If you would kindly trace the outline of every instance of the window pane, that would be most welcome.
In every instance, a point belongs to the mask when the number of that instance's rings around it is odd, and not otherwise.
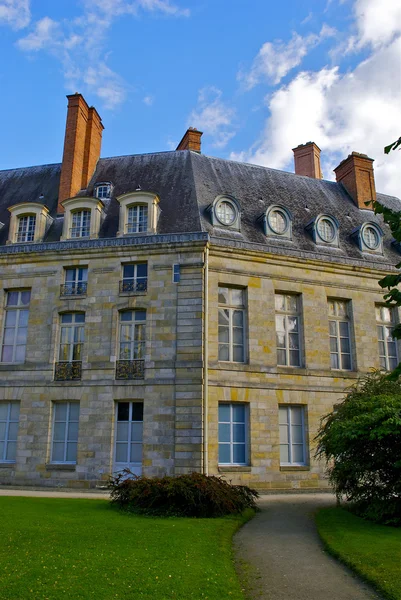
[[[131,445],[131,453],[130,462],[141,462],[142,460],[142,444],[134,443],[132,444]]]
[[[334,321],[330,321],[329,324],[329,332],[331,336],[335,336],[337,335],[337,331],[336,322]]]
[[[6,423],[0,421],[0,440],[3,441],[5,440],[6,427]],[[1,456],[0,459],[1,461]]]
[[[341,338],[340,340],[340,344],[341,352],[348,353],[350,353],[350,348],[349,339],[347,338]]]
[[[7,310],[6,315],[5,322],[5,326],[8,327],[14,327],[16,323],[17,311],[15,310]]]
[[[7,328],[4,331],[3,345],[13,345],[15,337],[15,328]]]
[[[282,365],[286,366],[286,354],[285,350],[282,350],[278,349],[277,352],[277,361],[278,365]]]
[[[351,359],[350,355],[344,354],[341,355],[342,363],[342,369],[349,370],[351,369]]]
[[[347,322],[339,322],[339,328],[340,336],[343,337],[348,337],[349,333],[348,324]]]
[[[148,269],[147,268],[147,263],[142,263],[137,265],[137,276],[140,277],[147,277],[147,273]]]
[[[72,313],[69,313],[61,315],[61,322],[67,324],[73,323],[72,322],[73,317]]]
[[[240,305],[240,306],[244,304],[243,297],[243,291],[242,289],[238,289],[232,288],[231,291],[231,304],[234,305]]]
[[[132,264],[128,265],[124,265],[123,268],[123,279],[127,279],[127,278],[131,279],[134,278],[134,274],[135,266]]]
[[[54,442],[56,443],[53,443],[52,462],[63,462],[64,460],[64,443],[62,442]]]
[[[229,349],[228,345],[225,345],[219,344],[219,349],[218,360],[221,361],[229,361]]]
[[[293,445],[292,448],[292,462],[295,463],[304,463],[304,452],[303,445]]]
[[[58,421],[66,421],[67,413],[67,405],[66,401],[61,403],[56,403],[54,404],[55,416],[55,420]]]
[[[116,439],[120,442],[123,441],[128,441],[128,436],[129,428],[128,430],[129,425],[128,421],[126,422],[118,422],[117,425]]]
[[[389,367],[391,370],[395,369],[398,363],[398,360],[395,358],[390,358],[389,361]]]
[[[298,309],[298,300],[297,296],[292,295],[288,295],[290,296],[287,296],[287,309],[289,312],[296,313]]]
[[[220,287],[218,289],[218,302],[221,304],[228,304],[228,288],[224,288]]]
[[[118,404],[118,421],[128,421],[129,419],[129,403],[127,402],[121,402],[119,403]]]
[[[233,313],[233,326],[239,327],[243,327],[243,311],[234,310]]]
[[[20,345],[22,346],[17,346],[16,349],[15,358],[16,362],[24,362],[26,349],[25,345]]]
[[[68,442],[67,444],[67,448],[66,461],[69,462],[76,462],[77,456],[77,443],[75,442]]]
[[[243,444],[234,444],[233,447],[233,462],[236,463],[241,463],[241,464],[245,463],[245,445]]]
[[[289,354],[290,356],[290,366],[300,366],[300,354],[298,350],[290,350]]]
[[[19,344],[24,344],[26,343],[27,335],[27,328],[25,327],[19,327],[17,331],[16,343]]]
[[[117,443],[116,446],[116,462],[128,463],[128,443]]]
[[[332,353],[336,353],[338,350],[338,345],[337,338],[335,337],[330,337],[330,350]]]
[[[275,309],[278,311],[284,311],[285,309],[285,297],[284,295],[276,294],[275,297]]]
[[[288,326],[288,330],[290,333],[293,332],[297,332],[298,330],[298,321],[297,317],[295,317],[289,316],[287,320]]]
[[[143,403],[141,402],[135,402],[133,403],[132,404],[132,420],[135,421],[143,421]]]
[[[339,367],[339,362],[338,355],[336,354],[331,354],[330,361],[331,359],[331,368],[336,369],[340,368]]]
[[[0,461],[1,461],[5,460],[4,453],[5,444],[4,441],[0,441]]]
[[[120,313],[120,320],[125,322],[128,321],[132,321],[132,311],[125,311]]]
[[[84,323],[85,321],[85,314],[83,313],[76,313],[75,316],[75,322],[78,323]]]
[[[243,347],[241,346],[234,346],[233,349],[233,361],[236,362],[244,362],[244,354]]]
[[[13,350],[12,346],[3,346],[2,355],[2,362],[12,362],[12,358]]]
[[[229,322],[229,311],[224,309],[219,309],[218,318],[218,324],[222,326],[227,326],[228,328]]]
[[[241,346],[242,348],[243,342],[243,329],[238,328],[234,328],[233,331],[233,343]],[[220,340],[223,341],[225,340]]]
[[[29,311],[30,310],[20,310],[19,313],[19,327],[25,327],[28,325]]]
[[[15,461],[16,455],[16,442],[9,442],[7,445],[6,457],[5,458],[6,460]]]
[[[227,327],[219,326],[218,331],[218,338],[220,343],[228,343],[229,341],[229,328]]]
[[[230,442],[231,440],[230,433],[231,429],[230,424],[226,423],[219,423],[218,432],[219,430],[218,438],[219,442]]]
[[[220,464],[227,464],[231,462],[230,455],[230,445],[228,444],[219,444],[219,457],[218,459]]]
[[[289,334],[289,348],[292,349],[299,349],[299,334],[295,333],[291,333],[293,334]]]
[[[292,443],[298,443],[302,444],[303,440],[302,427],[298,425],[293,425],[291,428],[291,435]]]
[[[228,404],[219,404],[219,421],[222,422],[230,422],[230,405]]]
[[[142,442],[143,438],[143,422],[134,422],[132,423],[131,424],[131,441],[136,442]]]
[[[65,439],[65,435],[66,423],[62,422],[55,422],[54,424],[54,428],[53,439],[55,442],[64,441]]]
[[[78,421],[79,419],[79,403],[77,402],[71,402],[70,405],[70,421]]]
[[[279,332],[285,332],[285,318],[284,316],[276,315],[276,331]]]
[[[288,426],[286,425],[280,425],[279,427],[280,439],[280,443],[283,444],[288,444]]]
[[[234,404],[233,407],[233,422],[240,422],[244,423],[245,421],[245,406],[241,404]]]
[[[78,422],[72,422],[69,424],[68,431],[68,439],[71,441],[77,441],[78,439],[78,429],[79,425]]]
[[[280,462],[283,463],[289,463],[289,446],[287,445],[282,445],[281,443],[280,448]]]
[[[233,427],[233,442],[240,442],[245,443],[245,426],[242,424],[234,424]],[[224,441],[226,440],[221,440]]]
[[[279,420],[280,424],[286,424],[288,421],[288,410],[286,406],[280,406],[279,409]]]
[[[302,423],[302,415],[303,409],[300,407],[291,407],[291,423],[301,425]]]

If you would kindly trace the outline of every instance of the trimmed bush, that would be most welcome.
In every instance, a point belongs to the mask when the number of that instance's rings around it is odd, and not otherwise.
[[[112,502],[116,504],[123,509],[138,513],[163,516],[208,517],[218,517],[226,515],[240,513],[248,508],[257,509],[255,501],[258,496],[258,492],[246,486],[238,485],[232,485],[221,478],[213,476],[208,476],[198,473],[194,473],[172,477],[167,476],[160,478],[137,477],[126,468],[122,473],[110,479],[109,486]]]

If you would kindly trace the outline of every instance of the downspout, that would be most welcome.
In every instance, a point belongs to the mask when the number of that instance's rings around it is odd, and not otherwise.
[[[204,328],[203,351],[203,473],[208,476],[208,278],[209,256],[209,244],[207,243],[204,252]]]

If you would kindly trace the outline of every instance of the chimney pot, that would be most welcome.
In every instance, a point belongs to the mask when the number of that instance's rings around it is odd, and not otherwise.
[[[352,152],[347,158],[342,161],[334,171],[336,175],[336,181],[342,184],[349,194],[354,202],[360,209],[369,210],[373,210],[372,206],[366,206],[366,202],[376,201],[376,195],[373,165],[373,159],[369,158],[366,154],[362,154],[357,152]]]
[[[296,148],[293,148],[294,156],[295,173],[298,175],[307,176],[313,178],[322,179],[323,177],[320,164],[320,148],[313,142],[310,141],[305,144],[298,145]]]
[[[203,133],[192,127],[189,127],[178,145],[175,151],[187,150],[191,150],[196,152],[201,153],[201,137]]]

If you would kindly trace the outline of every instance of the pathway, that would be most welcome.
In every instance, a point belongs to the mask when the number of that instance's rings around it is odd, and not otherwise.
[[[336,499],[330,494],[306,494],[262,496],[258,504],[262,511],[239,531],[234,538],[238,570],[249,598],[253,600],[371,600],[380,598],[369,586],[358,579],[347,569],[325,552],[317,534],[313,518],[314,511],[321,507],[334,505]]]

